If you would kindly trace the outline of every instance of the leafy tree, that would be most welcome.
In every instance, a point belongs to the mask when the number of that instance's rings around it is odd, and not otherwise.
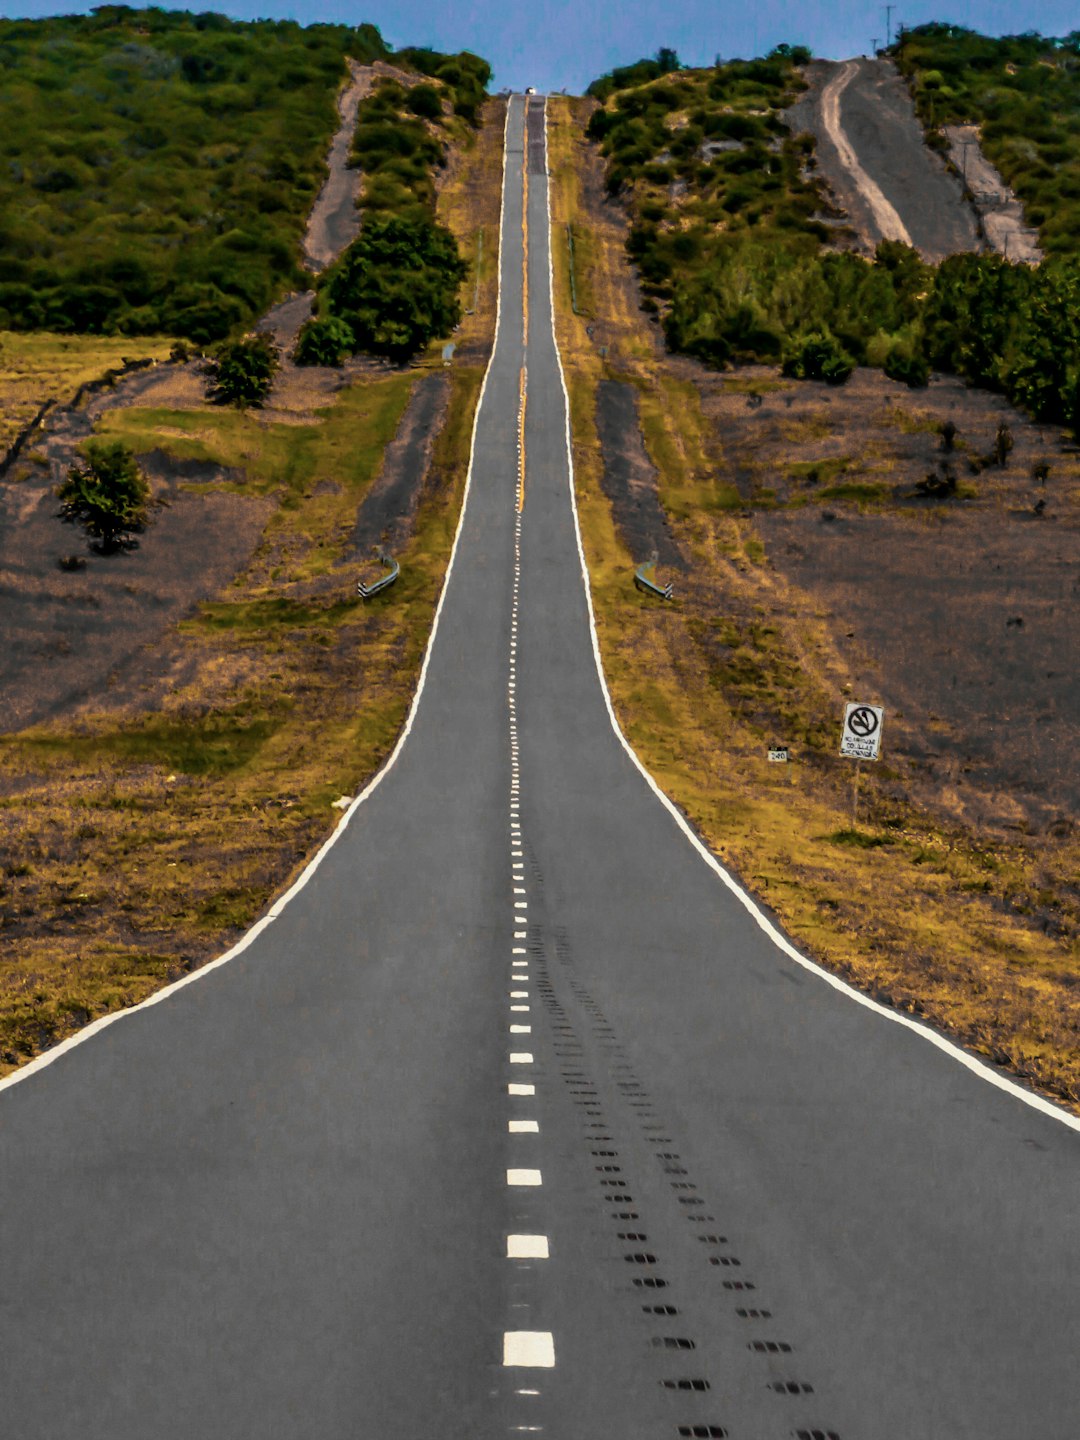
[[[103,552],[110,553],[131,544],[133,536],[144,529],[147,522],[149,487],[129,449],[120,442],[89,441],[85,448],[85,464],[72,466],[56,493],[61,505],[60,515],[65,521],[81,523]]]
[[[232,404],[242,408],[248,406],[260,408],[269,395],[279,360],[278,350],[269,336],[262,332],[249,337],[222,345],[206,367],[210,382],[208,396],[214,404]]]
[[[324,294],[330,315],[343,319],[351,329],[358,348],[398,361],[407,360],[435,337],[448,335],[461,320],[459,286],[467,271],[452,233],[429,217],[402,218],[378,216],[367,221],[360,235],[331,270]]]

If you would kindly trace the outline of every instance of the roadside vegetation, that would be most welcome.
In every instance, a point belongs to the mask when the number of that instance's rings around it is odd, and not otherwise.
[[[435,216],[438,182],[454,146],[467,148],[474,144],[481,104],[491,72],[487,62],[466,52],[453,56],[413,48],[394,58],[428,77],[412,85],[385,75],[359,106],[351,160],[364,174],[359,206],[363,217],[361,234],[320,280],[318,313],[302,330],[294,356],[299,363],[338,363],[345,354],[363,352],[402,362],[421,351],[434,339],[448,337],[461,320],[460,290],[468,269],[452,233]]]
[[[1023,203],[1027,221],[1039,228],[1041,248],[1051,256],[1076,256],[1080,250],[1080,76],[1080,30],[1062,38],[1044,37],[1033,31],[994,39],[957,25],[934,23],[903,30],[890,53],[910,87],[930,144],[943,151],[947,146],[942,126],[977,124],[982,150]]]
[[[624,202],[630,222],[625,251],[639,274],[645,311],[659,317],[668,346],[715,367],[748,362],[782,363],[789,374],[842,383],[857,363],[875,366],[916,388],[926,384],[932,369],[948,371],[1002,393],[1039,420],[1080,428],[1080,272],[1070,186],[1080,195],[1080,139],[1061,118],[1080,96],[1077,42],[1024,37],[997,42],[945,25],[906,32],[896,56],[913,83],[921,113],[937,123],[985,118],[989,154],[1030,204],[1052,256],[1037,269],[989,255],[953,256],[934,269],[907,246],[883,241],[872,262],[835,247],[844,234],[829,222],[828,204],[814,178],[812,138],[788,135],[780,115],[803,85],[797,70],[807,52],[782,46],[763,60],[657,75],[658,61],[625,68],[589,87],[604,104],[589,117],[586,131],[606,156],[606,188]]]
[[[167,338],[140,337],[137,344],[124,337],[57,335],[49,332],[23,333],[0,330],[0,461],[34,417],[53,404],[70,402],[82,386],[99,381],[104,375],[120,370],[128,359],[164,360],[168,357],[173,343]]]
[[[212,496],[245,533],[260,536],[233,579],[122,666],[123,673],[48,721],[0,737],[0,930],[6,962],[0,974],[0,1071],[15,1066],[101,1014],[134,1002],[225,949],[291,879],[340,818],[333,802],[355,794],[390,753],[409,705],[456,528],[483,365],[493,337],[502,122],[500,102],[488,101],[488,122],[449,152],[433,214],[477,264],[456,364],[446,372],[437,359],[404,371],[354,366],[348,379],[281,367],[262,406],[244,392],[241,404],[213,405],[185,371],[153,388],[153,397],[100,413],[86,461],[97,447],[118,446],[138,464],[176,462],[179,476],[163,500],[174,511]],[[406,510],[393,514],[400,579],[385,595],[364,603],[355,582],[376,574],[375,562],[355,544],[358,512],[379,482],[388,444],[398,431],[418,384],[445,385]],[[149,553],[168,514],[157,491],[140,554]],[[247,350],[237,356],[240,390],[250,378]],[[93,563],[78,578],[93,604]],[[24,458],[25,478],[38,481],[31,456]]]
[[[570,397],[576,486],[605,672],[621,725],[643,762],[721,857],[809,955],[883,1002],[922,1017],[1053,1094],[1080,1104],[1080,1054],[1075,976],[1080,904],[1075,882],[1080,855],[1071,821],[1039,835],[969,823],[947,782],[894,743],[877,770],[864,776],[858,823],[852,823],[851,765],[835,755],[844,698],[853,698],[851,642],[838,633],[828,601],[795,585],[771,558],[756,519],[787,505],[819,526],[848,512],[881,511],[899,489],[895,455],[900,437],[939,426],[904,389],[876,398],[850,453],[830,444],[849,396],[782,376],[777,365],[730,372],[721,382],[664,353],[657,329],[644,318],[624,250],[627,227],[603,200],[595,153],[582,137],[589,102],[549,100],[553,216],[557,233],[569,226],[573,247],[555,246],[557,320]],[[675,581],[675,601],[665,603],[640,595],[631,583],[636,562],[606,492],[597,418],[604,380],[632,386],[644,447],[655,470],[666,531],[686,566],[660,576]],[[907,513],[914,534],[939,556],[941,515]],[[731,420],[737,410],[747,417],[744,446],[736,458]],[[791,764],[769,764],[766,751],[777,742],[793,747]],[[736,486],[737,460],[759,466]],[[918,716],[928,730],[943,729],[937,716]],[[1076,467],[1064,483],[1076,502]]]
[[[298,253],[306,218],[324,177],[326,152],[337,122],[335,98],[346,75],[346,55],[364,61],[386,58],[388,51],[374,26],[299,25],[291,21],[234,22],[222,15],[102,5],[90,15],[0,22],[0,325],[9,329],[128,335],[164,333],[207,345],[247,325],[287,288],[303,283]]]
[[[803,368],[820,352],[832,379],[840,380],[853,364],[911,360],[916,341],[913,325],[926,281],[925,267],[908,247],[886,242],[873,263],[834,245],[844,237],[815,174],[812,136],[790,134],[782,115],[805,87],[798,68],[811,58],[805,48],[780,46],[762,60],[724,62],[706,70],[682,70],[673,51],[616,72],[590,85],[589,93],[604,104],[590,115],[586,134],[600,145],[607,162],[605,186],[626,205],[631,222],[625,249],[640,275],[644,311],[659,317],[669,346],[718,367],[730,362],[781,361]],[[670,73],[656,74],[661,64],[671,65]]]

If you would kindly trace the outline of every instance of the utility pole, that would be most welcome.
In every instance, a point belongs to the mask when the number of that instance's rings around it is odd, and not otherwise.
[[[883,6],[886,14],[887,28],[887,36],[886,41],[887,47],[891,47],[891,16],[892,12],[897,6],[894,4],[887,4]]]

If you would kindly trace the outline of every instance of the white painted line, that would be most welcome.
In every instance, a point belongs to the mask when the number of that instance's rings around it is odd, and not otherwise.
[[[541,1392],[536,1389],[515,1389],[515,1394],[521,1395],[538,1396]]]
[[[532,1029],[531,1025],[519,1024],[511,1024],[509,1027],[509,1033],[514,1034],[531,1034]]]
[[[527,938],[527,931],[515,931],[513,937],[516,939],[523,939]],[[514,917],[516,923],[519,921],[521,917]]]
[[[507,1258],[522,1258],[545,1259],[549,1258],[549,1246],[548,1237],[544,1235],[513,1234],[507,1236]]]
[[[504,1332],[503,1343],[503,1366],[510,1367],[552,1368],[555,1364],[555,1353],[552,1332],[518,1331]]]
[[[527,889],[520,887],[514,887],[513,892],[515,894],[520,894],[522,895],[527,894]]]
[[[358,808],[370,798],[396,764],[412,732],[421,703],[444,607],[454,573],[471,494],[478,431],[491,372],[498,352],[502,315],[501,287],[506,197],[505,164],[501,189],[496,304],[495,339],[482,382],[473,419],[468,466],[459,516],[414,695],[402,731],[387,760],[345,811],[337,825],[288,889],[272,903],[266,913],[226,952],[136,1004],[104,1015],[1,1080],[0,1093],[20,1084],[111,1025],[135,1013],[168,1000],[180,990],[203,979],[247,950],[312,878],[332,848],[341,839]],[[511,111],[508,105],[504,129],[504,155]]]
[[[506,1184],[511,1187],[538,1187],[543,1185],[541,1170],[528,1168],[513,1168],[506,1171]]]
[[[526,1052],[511,1052],[509,1058],[511,1064],[533,1064],[533,1054]]]
[[[507,1088],[509,1094],[515,1096],[534,1096],[536,1092],[535,1086],[531,1084],[510,1083]]]
[[[509,1133],[539,1133],[539,1123],[533,1120],[510,1120],[508,1123],[508,1129]]]
[[[850,999],[889,1022],[901,1026],[950,1057],[980,1079],[1080,1134],[1080,1118],[997,1072],[926,1025],[877,1002],[800,953],[777,928],[747,892],[707,849],[634,751],[617,721],[604,673],[576,497],[569,414],[569,399],[555,327],[553,265],[549,244],[549,297],[551,304],[551,327],[564,400],[564,435],[567,460],[567,475],[580,567],[585,593],[594,662],[610,723],[620,744],[655,796],[702,859],[743,906],[766,936],[792,961]],[[550,236],[550,186],[547,193],[548,231]]]
[[[523,999],[527,999],[529,995],[528,990],[513,990],[509,993],[512,999],[520,998]]]
[[[512,1004],[510,1007],[511,1012],[521,1012],[528,1013],[530,1010],[530,1005],[526,1004]],[[512,994],[523,994],[527,996],[528,992],[512,992]]]
[[[519,955],[523,955],[527,953],[525,947],[513,947],[512,954]]]
[[[524,909],[528,908],[528,902],[520,900],[514,902],[514,909]]]

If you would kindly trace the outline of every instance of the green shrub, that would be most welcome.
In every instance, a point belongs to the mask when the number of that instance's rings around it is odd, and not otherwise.
[[[72,466],[56,493],[61,505],[60,515],[65,521],[81,523],[103,553],[109,553],[130,545],[135,534],[141,532],[147,523],[149,486],[139,470],[132,452],[120,442],[89,441],[85,448],[85,465]]]
[[[206,368],[209,379],[208,397],[216,404],[231,404],[240,407],[261,407],[269,395],[279,360],[278,350],[268,334],[260,333],[221,346]]]
[[[345,355],[351,353],[357,344],[351,326],[343,319],[333,315],[309,320],[301,329],[293,354],[293,361],[298,365],[339,366]]]
[[[798,341],[783,363],[783,373],[794,378],[820,380],[836,385],[844,384],[854,370],[854,362],[834,337],[826,333],[811,333]]]
[[[894,346],[887,354],[883,365],[884,373],[890,378],[907,385],[911,388],[923,388],[928,385],[930,376],[930,366],[923,355],[911,352],[899,346]]]

